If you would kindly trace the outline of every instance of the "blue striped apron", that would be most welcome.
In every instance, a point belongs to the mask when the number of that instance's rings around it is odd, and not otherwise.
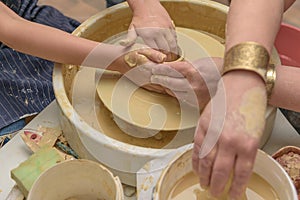
[[[107,8],[115,5],[121,3],[125,1],[126,0],[106,0],[106,6]]]
[[[32,56],[20,53],[0,43],[0,138],[1,136],[1,130],[8,128],[8,126],[28,116],[38,113],[42,110],[54,99],[54,95],[52,85],[52,77],[53,63],[49,61]],[[0,0],[20,16],[30,21],[54,27],[71,33],[79,24],[79,22],[65,16],[53,7],[47,6],[37,6],[37,0]],[[0,146],[1,144],[1,137],[0,139]]]

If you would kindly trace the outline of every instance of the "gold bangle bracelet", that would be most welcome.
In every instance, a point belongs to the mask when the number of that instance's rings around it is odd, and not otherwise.
[[[266,85],[267,95],[268,99],[269,99],[271,95],[275,84],[276,76],[276,71],[275,66],[274,64],[270,64],[267,69],[266,76]]]
[[[265,76],[269,62],[270,57],[267,50],[261,45],[257,43],[253,42],[244,42],[246,43],[241,43],[236,45],[229,49],[225,55],[224,62],[223,75],[228,72],[230,71],[237,70],[247,70],[255,72],[262,77],[262,79],[266,82]]]
[[[241,43],[236,45],[229,49],[225,55],[224,62],[224,66],[222,75],[230,71],[237,70],[245,70],[252,71],[258,74],[264,81],[266,85],[267,94],[269,99],[272,92],[274,85],[276,77],[275,66],[273,65],[269,65],[269,61],[270,57],[268,51],[261,45],[255,42],[247,42]]]

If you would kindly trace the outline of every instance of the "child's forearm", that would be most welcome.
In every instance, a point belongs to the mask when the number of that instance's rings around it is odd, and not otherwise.
[[[141,12],[146,11],[150,10],[155,9],[155,8],[156,5],[160,5],[160,1],[158,0],[127,0],[127,2],[129,5],[129,6],[134,13],[143,13]]]
[[[84,64],[93,67],[97,67],[104,68],[111,64],[115,59],[123,55],[126,51],[125,47],[103,44],[82,38],[77,37],[70,34],[54,28],[31,22],[23,19],[13,12],[2,3],[0,1],[0,41],[12,48],[18,51],[46,59],[56,62],[62,63],[79,65]]]
[[[300,112],[300,87],[299,89],[300,81],[300,68],[287,66],[277,66],[276,69],[276,79],[274,87],[269,103],[270,104],[274,106]]]

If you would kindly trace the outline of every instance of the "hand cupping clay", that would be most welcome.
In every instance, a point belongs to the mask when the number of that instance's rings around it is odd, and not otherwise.
[[[124,121],[129,125],[120,127],[123,131],[128,132],[122,128],[132,125],[141,128],[139,130],[140,134],[145,128],[146,134],[150,131],[174,131],[195,128],[199,114],[195,109],[183,108],[175,98],[168,95],[154,93],[135,86],[129,80],[114,78],[106,79],[104,78],[99,81],[97,89],[98,94],[101,100],[110,112],[111,111],[115,116],[113,120]],[[174,55],[170,56],[170,59],[182,60],[183,58],[188,61],[210,56],[222,57],[224,52],[224,46],[222,42],[199,31],[183,28],[177,28],[177,32],[179,49],[179,55]],[[141,55],[136,52],[132,52],[125,56],[125,62],[131,67],[135,67],[139,64],[145,62],[145,56]],[[115,44],[125,36],[120,35],[107,40],[108,43]],[[133,49],[137,48],[142,44],[138,44]]]

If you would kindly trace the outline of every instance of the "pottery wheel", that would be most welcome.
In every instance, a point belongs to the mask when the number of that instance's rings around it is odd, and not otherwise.
[[[155,93],[138,87],[125,77],[121,78],[117,76],[107,78],[103,76],[98,83],[97,90],[99,96],[104,105],[113,113],[115,121],[123,127],[120,127],[123,131],[131,125],[145,129],[157,131],[161,130],[165,131],[169,131],[189,129],[195,127],[199,116],[198,110],[188,106],[181,107],[177,99],[168,95]],[[177,28],[177,34],[178,44],[184,53],[184,59],[190,61],[210,56],[219,57],[223,57],[224,51],[224,46],[221,40],[212,37],[205,33],[199,31],[183,28]],[[108,40],[109,43],[116,44],[120,40],[126,36],[123,34]]]

